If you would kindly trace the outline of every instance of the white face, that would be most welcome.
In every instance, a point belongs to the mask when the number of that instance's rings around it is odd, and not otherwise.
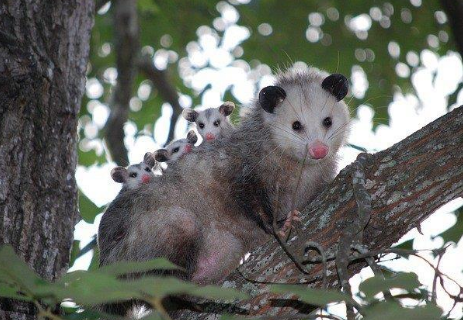
[[[219,112],[219,108],[211,108],[200,112],[195,122],[198,132],[205,141],[210,141],[221,138],[224,130],[226,130],[229,125],[228,120],[226,116]]]
[[[169,158],[168,162],[173,162],[177,160],[182,156],[187,153],[191,152],[193,145],[189,143],[187,139],[183,139],[175,141],[173,143],[169,144],[166,148],[168,152]]]
[[[334,156],[340,148],[346,141],[349,130],[350,119],[348,109],[345,103],[337,100],[333,95],[321,87],[321,81],[312,81],[302,84],[281,86],[286,92],[286,98],[274,109],[274,113],[264,112],[264,120],[271,129],[273,138],[282,152],[296,159],[301,161],[306,157],[306,164],[314,164]]]
[[[133,189],[139,187],[141,184],[150,182],[155,176],[150,167],[144,163],[142,161],[142,163],[134,165],[132,165],[127,168],[128,176],[127,180],[124,185],[128,187],[129,189]]]

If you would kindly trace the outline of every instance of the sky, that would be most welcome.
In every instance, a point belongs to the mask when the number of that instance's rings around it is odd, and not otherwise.
[[[455,91],[459,83],[463,81],[463,65],[460,57],[455,51],[439,56],[429,50],[424,50],[418,55],[406,59],[416,60],[420,66],[410,77],[417,95],[396,92],[391,103],[387,107],[390,118],[389,125],[380,125],[373,131],[374,109],[363,103],[352,116],[352,130],[348,142],[363,147],[370,152],[384,150],[448,112],[448,96]],[[225,30],[223,41],[219,41],[210,27],[204,26],[198,29],[198,39],[187,46],[188,56],[179,60],[180,72],[186,84],[201,93],[209,84],[210,88],[202,96],[201,105],[193,107],[200,109],[220,106],[225,90],[230,87],[238,105],[245,107],[250,104],[257,89],[271,84],[274,79],[271,66],[261,65],[251,67],[247,62],[236,57],[236,52],[249,35],[247,29],[236,24],[238,20],[237,12],[231,6],[221,8],[221,21],[214,21],[214,26]],[[101,166],[78,166],[76,173],[77,183],[82,192],[98,206],[103,206],[115,198],[121,186],[111,180],[110,171],[116,164],[109,162]],[[129,158],[132,163],[139,163],[147,151],[153,151],[162,146],[167,138],[168,127],[172,110],[167,103],[162,106],[162,116],[153,123],[154,136],[137,134],[136,125],[129,121],[125,127],[125,143],[129,151]],[[414,249],[433,249],[443,246],[443,239],[435,236],[453,225],[457,221],[453,211],[463,205],[463,199],[460,198],[442,207],[421,225],[422,235],[415,229],[406,234],[399,242],[414,238]],[[93,117],[81,122],[87,137],[96,137],[81,142],[80,148],[93,148],[103,153],[104,145],[96,138],[99,129],[103,127],[109,114],[108,106],[92,99],[88,106]],[[434,276],[429,267],[417,258],[408,258],[383,263],[394,270],[417,272],[421,283],[431,286]],[[439,268],[463,285],[462,262],[463,244],[461,239],[456,246],[450,247]],[[350,78],[352,95],[361,99],[369,85],[367,77],[360,66],[353,66]],[[96,232],[101,218],[101,213],[92,225],[82,221],[75,227],[75,238],[80,241],[81,249],[88,243]],[[161,69],[178,59],[175,52],[162,49],[154,53],[153,62]],[[152,88],[147,84],[142,84],[131,102],[131,109],[136,110],[148,97]],[[88,79],[86,93],[89,98],[95,99],[103,95],[103,88],[96,79]],[[342,159],[339,166],[339,170],[354,161],[359,151],[345,146],[340,152]],[[366,268],[350,280],[355,291],[361,281],[373,275],[370,269]],[[451,308],[453,301],[439,289],[437,303],[446,311]],[[77,260],[71,271],[88,268],[92,251]],[[360,30],[369,29],[368,17],[359,17],[352,21],[352,28]],[[176,138],[182,138],[186,135],[188,124],[183,118],[176,124]],[[192,107],[192,98],[182,95],[180,101],[182,107]],[[117,77],[117,71],[110,67],[104,75],[114,82]],[[463,304],[459,304],[451,315],[463,317]],[[463,104],[463,90],[461,90],[454,105],[450,109]],[[271,27],[265,25],[258,29],[262,33],[271,33]],[[407,72],[402,65],[395,70],[399,75]],[[294,65],[298,68],[308,67],[305,63],[296,61]],[[335,306],[331,310],[342,313],[342,307]],[[430,261],[435,261],[429,253],[422,253]],[[202,67],[210,64],[198,72],[194,67]],[[392,56],[395,49],[393,45],[389,50]],[[453,291],[457,288],[449,286]],[[150,47],[143,50],[150,51]]]

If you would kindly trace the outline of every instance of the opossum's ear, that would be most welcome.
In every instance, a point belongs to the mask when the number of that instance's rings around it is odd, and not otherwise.
[[[190,130],[187,135],[187,139],[188,143],[193,144],[195,144],[197,142],[198,138],[194,130]]]
[[[143,162],[149,167],[152,169],[155,166],[156,162],[155,157],[154,159],[154,154],[150,152],[146,152],[148,153],[145,153]]]
[[[284,89],[278,86],[267,86],[260,91],[259,96],[259,103],[261,106],[266,112],[273,113],[275,108],[280,103],[286,98],[286,93]]]
[[[226,117],[230,115],[233,111],[235,107],[235,105],[233,102],[227,101],[226,100],[219,108],[219,112],[225,116]]]
[[[191,122],[195,122],[199,114],[199,113],[191,109],[184,109],[182,112],[183,117],[188,121]]]
[[[168,159],[168,153],[167,149],[160,149],[154,152],[154,157],[156,161],[161,162],[166,162]]]
[[[341,100],[347,95],[348,91],[348,81],[347,79],[344,75],[340,74],[332,74],[324,79],[322,83],[322,87],[323,89],[328,91],[339,101]]]
[[[123,183],[127,181],[128,177],[128,173],[126,168],[118,166],[118,167],[113,168],[111,171],[111,176],[114,181],[119,183]]]

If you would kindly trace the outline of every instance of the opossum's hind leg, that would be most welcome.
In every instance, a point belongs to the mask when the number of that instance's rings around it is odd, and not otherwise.
[[[294,221],[299,222],[301,221],[300,214],[301,213],[297,210],[292,210],[292,211],[288,213],[287,217],[282,227],[278,232],[278,234],[282,237],[286,237],[287,233],[293,228],[293,223]]]

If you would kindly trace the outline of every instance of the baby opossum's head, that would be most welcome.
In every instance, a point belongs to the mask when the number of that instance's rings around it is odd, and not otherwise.
[[[348,81],[343,75],[339,74],[330,75],[315,68],[311,68],[305,71],[289,71],[278,76],[275,86],[267,86],[260,91],[258,103],[264,111],[263,116],[264,125],[270,129],[272,138],[280,149],[286,154],[298,160],[302,160],[307,155],[308,164],[331,158],[336,154],[341,145],[345,143],[349,130],[350,117],[347,105],[342,100],[348,92]]]
[[[232,113],[235,107],[234,103],[227,101],[222,104],[219,108],[211,108],[198,112],[194,110],[190,109],[185,109],[182,114],[185,119],[190,122],[194,122],[198,131],[202,138],[206,141],[210,141],[221,138],[223,135],[224,131],[230,129],[230,124],[228,116]]]
[[[165,149],[160,149],[154,152],[154,157],[156,161],[160,162],[164,162],[171,163],[177,160],[185,154],[189,153],[193,149],[194,145],[197,141],[197,134],[192,130],[188,132],[186,139],[177,140],[167,145]]]
[[[138,164],[132,165],[126,168],[120,166],[116,167],[111,170],[111,176],[114,181],[119,183],[123,183],[123,187],[130,189],[134,189],[138,187],[144,183],[149,183],[155,176],[152,170],[156,163],[154,156],[152,153],[149,152],[145,154],[143,162]]]

